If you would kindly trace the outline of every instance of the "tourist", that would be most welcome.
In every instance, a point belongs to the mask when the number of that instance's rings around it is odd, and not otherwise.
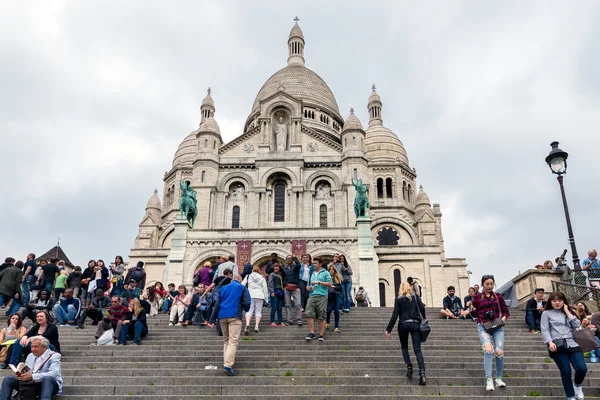
[[[72,271],[69,275],[66,282],[66,287],[73,289],[74,297],[79,298],[81,291],[82,282],[81,284],[82,275],[82,271],[80,266],[75,266]]]
[[[241,273],[242,279],[243,279],[247,278],[245,277],[251,274],[253,270],[253,265],[250,263],[246,263],[244,266],[243,272]],[[259,271],[260,273],[260,268]]]
[[[540,333],[540,324],[541,316],[545,306],[546,302],[543,297],[544,297],[544,288],[536,288],[534,292],[534,296],[527,301],[525,309],[526,313],[526,323],[531,333]]]
[[[155,286],[149,286],[144,293],[143,298],[149,305],[150,309],[148,314],[151,318],[159,313],[159,307],[160,297],[156,293]]]
[[[123,320],[119,321],[118,325],[120,325],[118,336],[119,340],[119,345],[126,345],[126,339],[128,335],[133,337],[133,345],[140,345],[141,337],[145,337],[148,333],[148,329],[146,317],[146,313],[141,304],[139,298],[134,298],[129,307],[129,311]]]
[[[299,276],[301,267],[300,261],[295,257],[292,258],[292,262],[290,263],[289,258],[293,256],[289,256],[285,264],[282,269],[284,290],[284,301],[287,317],[287,325],[292,325],[294,320],[295,320],[298,326],[302,326],[302,305]]]
[[[103,313],[103,319],[98,323],[98,327],[96,331],[95,338],[98,339],[108,330],[113,329],[113,337],[116,345],[118,342],[118,338],[116,334],[118,322],[124,319],[129,311],[128,307],[122,305],[118,296],[112,296],[111,301],[110,307],[107,308],[105,313]]]
[[[146,287],[146,272],[143,267],[144,267],[144,263],[142,261],[138,261],[135,267],[128,269],[124,282],[125,286],[133,279],[141,289]]]
[[[302,306],[301,304],[302,310],[305,310],[308,297],[308,293],[307,289],[309,278],[313,274],[314,268],[310,254],[303,254],[301,258],[301,267],[299,273],[299,283],[301,298]]]
[[[44,282],[44,288],[50,293],[52,293],[52,290],[56,276],[60,271],[56,263],[58,260],[55,258],[51,258],[50,263],[42,267],[42,271],[37,279],[38,283]]]
[[[270,254],[272,255],[271,256],[270,261],[266,264],[265,269],[265,270],[267,277],[273,272],[274,265],[275,263],[279,263],[278,258],[278,254],[274,252]]]
[[[421,320],[425,318],[425,308],[419,296],[413,293],[411,285],[407,282],[403,282],[400,287],[399,294],[394,303],[394,311],[386,329],[386,336],[391,339],[391,333],[395,324],[397,319],[399,319],[398,330],[401,346],[403,358],[407,368],[407,372],[406,376],[410,379],[413,374],[413,365],[411,361],[408,349],[408,336],[411,336],[413,350],[415,354],[419,368],[419,385],[426,385],[426,380],[425,365],[423,356],[421,350],[422,337],[420,327]]]
[[[175,288],[175,284],[173,283],[169,283],[168,285],[168,289],[169,290],[165,291],[165,294],[163,298],[162,310],[165,314],[169,313],[173,302],[173,297],[177,296],[178,292]]]
[[[109,271],[105,264],[103,260],[99,259],[96,266],[95,270],[95,274],[94,276],[96,285],[95,286],[96,289],[102,289],[103,291],[107,291],[108,287]],[[90,290],[88,287],[88,291]]]
[[[111,282],[112,286],[110,296],[120,296],[124,288],[124,279],[125,265],[122,257],[118,255],[115,258],[114,264],[110,266],[110,271],[112,275]]]
[[[26,359],[25,363],[30,370],[18,376],[14,375],[5,377],[0,387],[0,400],[11,400],[13,390],[17,391],[18,395],[23,391],[24,387],[32,388],[34,393],[39,393],[40,400],[50,400],[53,396],[62,394],[61,358],[60,354],[51,350],[51,346],[49,340],[43,336],[35,336],[31,338],[31,352]]]
[[[475,284],[474,283],[473,288],[475,292],[475,294],[479,294],[480,292],[480,288],[478,284]]]
[[[325,321],[328,298],[328,289],[332,284],[332,280],[329,272],[324,269],[322,259],[318,258],[313,259],[314,270],[309,279],[307,289],[309,296],[306,307],[306,316],[309,328],[309,333],[305,339],[308,340],[313,340],[317,338],[315,334],[315,319],[319,320],[319,341],[324,341],[324,333],[326,325]]]
[[[111,299],[107,296],[104,295],[104,291],[101,289],[95,289],[95,295],[89,308],[82,310],[81,314],[78,320],[78,324],[76,329],[84,329],[84,323],[87,317],[91,318],[93,322],[92,325],[97,325],[104,317],[105,312],[111,305]]]
[[[368,293],[364,288],[363,286],[360,286],[358,291],[355,294],[355,298],[357,306],[358,307],[369,307],[371,303],[370,300]]]
[[[7,364],[18,365],[22,351],[27,355],[31,350],[31,338],[40,335],[49,340],[49,348],[54,351],[61,352],[59,340],[59,333],[57,327],[49,323],[50,315],[45,309],[36,313],[36,322],[25,334],[21,339],[13,344],[13,348],[10,354],[10,358]],[[0,368],[6,368],[6,365],[0,364]]]
[[[29,304],[21,311],[21,318],[24,320],[27,316],[32,322],[36,322],[36,315],[38,311],[45,310],[49,312],[53,310],[54,303],[49,294],[45,289],[39,291],[35,299]]]
[[[205,287],[205,288],[211,285],[213,280],[213,274],[212,265],[210,261],[206,261],[203,266],[200,270],[200,283],[202,283]]]
[[[140,299],[141,294],[141,290],[138,286],[136,280],[130,279],[125,289],[120,296],[122,300],[123,305],[128,306],[132,299]]]
[[[339,325],[340,315],[340,303],[343,291],[342,286],[342,277],[334,264],[330,264],[328,268],[332,281],[332,285],[328,289],[328,298],[326,322],[326,329],[329,330],[330,324],[330,318],[332,311],[334,314],[334,333],[340,333]]]
[[[477,317],[476,312],[473,306],[473,298],[475,295],[475,290],[472,286],[468,290],[468,294],[464,299],[464,304],[465,318],[471,317],[474,321]]]
[[[263,303],[269,300],[269,292],[266,281],[260,273],[260,268],[256,265],[253,269],[252,273],[245,278],[242,283],[248,289],[251,300],[251,304],[249,310],[245,313],[246,324],[244,330],[245,335],[249,335],[249,327],[252,315],[254,312],[255,318],[255,325],[254,330],[257,334],[259,331],[259,324],[262,314]]]
[[[178,319],[177,326],[183,326],[183,324],[185,313],[191,301],[191,297],[188,293],[187,288],[183,285],[178,286],[178,295],[174,297],[169,320],[169,326],[173,326],[175,317],[179,318]]]
[[[600,271],[600,261],[595,257],[597,257],[597,253],[596,249],[590,249],[588,252],[588,258],[583,261],[582,265],[582,269],[588,271],[595,273],[599,273]]]
[[[282,307],[284,299],[283,284],[283,280],[281,272],[281,266],[278,262],[273,265],[273,272],[268,277],[268,285],[269,299],[271,308],[270,315],[270,326],[284,326],[282,319]],[[275,321],[275,316],[277,315],[278,321],[276,325]]]
[[[6,315],[11,315],[20,309],[22,296],[21,291],[21,284],[23,280],[23,270],[24,262],[19,261],[0,272],[0,304],[5,305],[3,304],[8,303],[11,298],[13,301]]]
[[[492,378],[492,363],[495,352],[496,377],[495,382],[497,387],[505,387],[506,385],[502,379],[502,375],[504,364],[504,327],[500,326],[489,331],[484,326],[485,322],[490,322],[500,319],[504,322],[510,315],[509,310],[502,295],[493,291],[495,284],[495,280],[493,275],[484,275],[481,280],[483,291],[481,294],[476,294],[473,298],[473,305],[477,312],[477,328],[481,344],[484,350],[484,367],[486,378],[486,391],[494,391],[494,382]],[[494,344],[490,343],[493,339]]]
[[[213,290],[212,303],[210,310],[207,314],[210,315],[209,322],[208,326],[214,327],[216,322],[216,328],[218,336],[223,336],[221,328],[220,323],[218,323],[218,307],[216,307],[216,301],[218,297],[220,290],[224,287],[228,285],[232,282],[233,275],[231,270],[226,269],[223,276],[218,277],[207,289],[207,291]]]
[[[217,314],[223,335],[224,347],[224,365],[223,369],[224,373],[230,376],[235,376],[233,369],[238,343],[242,328],[242,310],[249,311],[251,304],[251,299],[248,291],[241,283],[241,275],[235,275],[231,283],[224,286],[215,294],[215,310]]]
[[[352,290],[352,278],[353,272],[344,255],[340,255],[339,260],[341,264],[342,286],[342,294],[343,303],[341,307],[344,313],[349,313],[350,311],[352,296],[351,294]]]
[[[69,326],[73,326],[79,317],[81,310],[81,304],[79,299],[73,297],[73,289],[66,289],[63,294],[63,299],[59,302],[57,301],[53,308],[55,316],[57,320],[58,326],[68,324]]]
[[[61,270],[59,274],[56,279],[54,288],[55,298],[58,301],[66,288],[66,281],[68,278],[68,272],[65,270]]]
[[[91,302],[91,298],[93,297],[93,294],[88,292],[89,286],[95,275],[96,261],[91,259],[88,263],[88,267],[82,272],[81,281],[80,279],[81,285],[81,300],[83,308],[87,308]]]
[[[7,257],[5,260],[5,262],[0,265],[0,272],[14,265],[16,261],[15,259],[11,257]]]
[[[210,300],[210,294],[206,292],[206,288],[204,284],[200,283],[193,289],[193,293],[190,304],[187,309],[185,317],[184,325],[186,326],[191,324],[196,325],[204,325],[207,320],[206,312],[209,298]]]
[[[560,372],[562,382],[566,397],[569,399],[583,399],[584,395],[581,386],[585,378],[587,372],[587,368],[583,354],[579,346],[573,337],[572,331],[579,328],[581,325],[580,321],[572,314],[566,296],[561,292],[553,292],[549,296],[542,315],[540,324],[542,337],[548,348],[550,358],[555,362]],[[571,364],[575,371],[575,375],[574,382],[572,379]]]
[[[459,297],[455,295],[455,287],[450,285],[447,289],[447,296],[443,300],[443,306],[440,312],[442,316],[444,316],[448,319],[464,319],[468,313],[463,309],[461,301]]]
[[[408,277],[407,279],[407,283],[410,285],[412,290],[415,295],[421,298],[422,297],[422,293],[421,287],[412,277]]]
[[[21,339],[27,331],[23,325],[22,327],[22,318],[18,313],[14,313],[7,321],[7,327],[2,329],[0,333],[0,363],[4,363],[5,369],[7,364],[5,363],[6,359],[10,356],[14,342]]]
[[[233,272],[233,276],[238,274],[238,267],[236,263],[235,265],[235,256],[231,255],[230,254],[227,261],[220,264],[219,264],[213,277],[213,283],[216,278],[224,275],[224,271],[227,269],[231,270]]]
[[[35,260],[36,256],[32,253],[29,253],[26,258],[26,261],[24,265],[23,275],[22,282],[22,293],[23,305],[28,305],[30,302],[32,285],[34,281],[34,276],[36,272],[37,268],[37,264]]]

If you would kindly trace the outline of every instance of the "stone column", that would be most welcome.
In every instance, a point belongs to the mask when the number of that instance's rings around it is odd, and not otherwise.
[[[379,296],[379,282],[378,257],[375,251],[371,230],[371,219],[368,217],[358,217],[356,223],[358,230],[358,255],[359,259],[358,268],[358,274],[359,280],[358,285],[363,286],[368,293],[373,307],[380,307]]]
[[[183,274],[184,267],[183,262],[186,248],[187,232],[190,227],[188,221],[178,216],[174,222],[175,227],[171,244],[171,249],[166,261],[164,277],[164,282],[184,282],[184,272]]]

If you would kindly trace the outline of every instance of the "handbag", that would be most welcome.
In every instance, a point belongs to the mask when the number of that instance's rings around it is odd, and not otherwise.
[[[497,318],[495,318],[491,321],[484,322],[483,325],[484,329],[489,333],[490,333],[499,328],[504,326],[505,322],[502,318],[502,311],[499,304],[500,316]],[[497,302],[498,300],[497,295],[496,297],[495,296]],[[482,301],[483,299],[483,293],[482,296]]]
[[[275,296],[279,298],[283,298],[284,297],[284,293],[283,290],[279,289],[275,289],[274,292]]]
[[[415,296],[417,295],[413,295],[415,298],[417,310],[419,313],[420,318],[420,322],[419,326],[421,335],[421,341],[422,343],[426,342],[426,341],[428,337],[431,332],[431,329],[428,323],[427,319],[424,318],[421,313],[418,303],[420,300]]]
[[[298,285],[289,283],[285,285],[285,289],[289,291],[294,291],[298,289]]]
[[[595,340],[595,336],[591,330],[586,328],[579,328],[581,329],[571,331],[573,338],[577,343],[583,352],[586,352],[594,350],[600,347]],[[556,346],[558,346],[555,341]]]

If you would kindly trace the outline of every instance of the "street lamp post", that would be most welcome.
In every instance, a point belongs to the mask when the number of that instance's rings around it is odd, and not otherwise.
[[[568,153],[558,148],[559,142],[555,141],[551,143],[552,149],[549,154],[545,159],[546,162],[554,174],[558,175],[557,179],[560,187],[567,226],[569,238],[569,244],[570,244],[573,257],[574,270],[577,271],[581,270],[580,262],[576,247],[569,211],[567,203],[563,181],[563,175],[566,174]]]

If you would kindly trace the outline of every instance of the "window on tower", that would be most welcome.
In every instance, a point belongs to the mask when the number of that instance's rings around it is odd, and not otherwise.
[[[234,206],[232,212],[232,228],[235,229],[240,228],[240,207],[238,206]]]
[[[274,222],[281,222],[285,221],[285,188],[286,188],[284,183],[279,182],[275,184],[274,189]]]
[[[327,226],[327,206],[324,204],[320,206],[320,227],[322,228],[326,228]]]
[[[383,190],[383,180],[382,178],[378,178],[377,181],[377,197],[378,199],[382,199],[384,197]]]
[[[392,178],[389,178],[389,176],[386,180],[386,196],[387,198],[391,198],[393,197],[392,182]]]

